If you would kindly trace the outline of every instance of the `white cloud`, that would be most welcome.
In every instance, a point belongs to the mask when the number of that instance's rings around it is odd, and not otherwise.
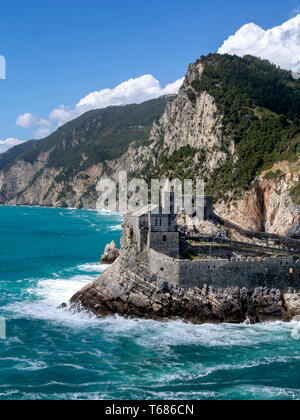
[[[34,134],[36,139],[41,139],[46,137],[51,134],[52,129],[50,128],[38,128],[40,129],[36,130]]]
[[[10,148],[18,145],[23,143],[24,142],[15,138],[9,138],[5,140],[0,140],[0,153],[3,153],[10,149]]]
[[[28,129],[31,128],[35,128],[34,137],[37,139],[43,138],[47,136],[52,132],[53,126],[52,122],[44,119],[40,119],[31,113],[26,113],[21,115],[17,118],[16,125],[20,127]]]
[[[19,116],[16,122],[16,125],[24,128],[28,128],[35,124],[36,120],[36,116],[35,118],[34,115],[30,113],[26,113],[24,114]]]
[[[249,54],[269,60],[282,68],[300,72],[300,13],[298,15],[281,25],[268,30],[264,30],[259,26],[253,23],[246,24],[224,42],[218,52],[221,54],[227,53],[242,56]]]
[[[148,100],[156,98],[163,95],[177,93],[183,82],[184,78],[178,80],[173,83],[169,84],[163,88],[160,84],[158,80],[151,75],[145,75],[138,78],[128,80],[118,85],[112,89],[105,89],[98,91],[92,92],[79,101],[74,109],[69,108],[62,105],[58,108],[52,111],[49,117],[51,121],[56,121],[59,126],[77,117],[90,110],[104,108],[108,106],[115,106],[136,103],[141,103]]]

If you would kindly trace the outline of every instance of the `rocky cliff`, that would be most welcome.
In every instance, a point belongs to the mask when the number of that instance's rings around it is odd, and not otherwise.
[[[214,195],[217,213],[246,228],[274,233],[283,234],[299,220],[300,190],[300,80],[293,80],[291,73],[277,68],[266,61],[249,56],[242,58],[234,56],[211,54],[190,65],[182,87],[177,95],[126,107],[115,107],[88,113],[63,127],[47,139],[19,146],[0,156],[0,203],[94,208],[97,200],[96,185],[99,179],[107,176],[117,180],[119,170],[127,170],[131,179],[136,176],[149,179],[153,177],[186,178],[205,178],[208,193]]]
[[[271,170],[265,171],[254,180],[252,188],[243,194],[241,198],[233,202],[226,203],[222,202],[217,203],[215,209],[216,213],[249,230],[273,233],[281,235],[285,235],[288,229],[295,224],[299,217],[299,207],[294,203],[291,195],[291,191],[294,185],[298,183],[300,179],[299,170],[299,163],[291,163],[285,161],[275,163]]]
[[[111,107],[101,110],[91,111],[60,128],[47,138],[39,141],[32,141],[13,148],[4,154],[0,155],[0,204],[17,205],[34,205],[60,207],[95,208],[97,199],[96,184],[103,177],[115,177],[120,170],[133,170],[132,156],[140,145],[148,143],[153,124],[161,117],[168,102],[173,99],[171,95],[141,103],[119,107]]]
[[[69,304],[62,305],[68,310],[77,311],[88,311],[99,317],[118,314],[124,316],[145,318],[158,320],[175,319],[182,319],[194,323],[210,322],[215,323],[221,322],[240,323],[248,320],[253,323],[258,322],[281,320],[287,321],[300,314],[300,294],[295,290],[286,290],[259,288],[250,290],[233,287],[215,289],[206,285],[200,289],[179,287],[160,281],[150,269],[146,255],[138,253],[135,243],[131,239],[130,231],[126,219],[123,227],[122,246],[119,258],[96,280],[73,296]]]

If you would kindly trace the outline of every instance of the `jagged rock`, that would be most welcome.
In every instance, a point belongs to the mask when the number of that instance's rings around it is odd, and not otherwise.
[[[112,241],[111,243],[106,246],[103,256],[101,258],[101,264],[108,265],[113,264],[119,256],[120,255],[120,251],[119,251],[115,242],[116,241]]]
[[[290,228],[287,230],[286,235],[292,238],[300,238],[300,219],[298,219],[294,225]]]
[[[203,78],[204,65],[199,61],[189,66],[183,85],[178,94],[171,98],[160,98],[157,104],[159,108],[167,104],[164,111],[158,112],[152,126],[145,123],[151,133],[145,146],[133,137],[132,142],[121,156],[118,152],[105,162],[92,159],[90,165],[86,154],[83,150],[77,155],[76,150],[80,149],[82,135],[89,143],[89,133],[91,129],[101,131],[102,121],[92,113],[90,119],[76,120],[76,130],[70,130],[70,123],[52,135],[57,136],[56,142],[50,141],[47,149],[44,143],[48,143],[47,139],[17,147],[7,163],[6,157],[0,158],[0,203],[12,205],[36,205],[60,207],[61,206],[95,208],[98,197],[96,186],[99,179],[107,177],[117,180],[120,171],[125,170],[131,175],[149,178],[157,169],[162,167],[165,158],[171,158],[173,153],[187,147],[197,150],[194,156],[183,157],[177,170],[181,170],[181,178],[202,177],[209,180],[216,170],[221,167],[227,159],[237,159],[235,143],[230,132],[225,137],[222,110],[213,96],[206,91],[197,92],[193,85]],[[252,179],[250,191],[245,191],[235,200],[227,190],[228,199],[216,204],[216,213],[248,229],[283,235],[299,218],[297,207],[291,196],[291,189],[300,181],[299,159],[296,163],[276,162],[273,167]],[[68,145],[68,153],[74,154],[78,163],[74,171],[67,171],[64,165],[60,167],[51,163],[54,155],[60,155],[59,151],[64,149]],[[24,156],[23,148],[27,146],[29,151],[42,144],[43,146],[35,160]],[[237,233],[233,232],[232,240],[247,241]],[[161,175],[171,178],[176,174],[166,172]],[[187,225],[193,226],[193,220]],[[141,138],[139,130],[137,139]],[[84,148],[88,147],[84,141]],[[94,150],[95,144],[90,148]]]
[[[275,233],[281,235],[285,235],[288,229],[288,236],[292,236],[298,232],[300,235],[299,208],[293,202],[290,196],[290,190],[299,179],[299,172],[297,164],[284,161],[277,163],[269,170],[264,172],[257,178],[249,192],[244,193],[243,197],[237,201],[229,204],[224,202],[216,203],[215,209],[216,213],[229,220],[247,229],[255,231],[264,231],[270,233]],[[233,239],[243,241],[239,234],[233,233]],[[269,179],[268,175],[280,173],[280,176]]]
[[[202,290],[196,289],[187,289],[180,293],[178,289],[162,287],[148,281],[142,275],[136,275],[133,264],[131,269],[125,265],[121,257],[93,283],[76,294],[71,300],[71,308],[80,310],[84,308],[99,317],[117,314],[128,317],[135,317],[158,320],[162,321],[166,319],[182,319],[193,323],[218,322],[241,323],[248,319],[251,323],[269,321],[282,320],[286,321],[300,313],[300,295],[283,295],[278,291],[273,291],[263,288],[259,288],[252,292],[245,289],[234,288],[220,289],[216,290],[211,287],[208,293],[206,287]],[[129,294],[125,293],[122,283],[126,283],[126,289],[131,290]]]
[[[182,319],[192,323],[217,323],[221,322],[238,323],[246,321],[250,323],[280,320],[286,321],[300,314],[300,295],[292,290],[288,293],[283,294],[281,290],[274,288],[270,289],[263,287],[252,290],[235,287],[227,287],[217,289],[205,284],[202,289],[196,288],[184,288],[172,285],[160,280],[151,272],[146,255],[137,253],[136,245],[130,240],[130,231],[125,219],[123,226],[122,246],[119,258],[95,281],[74,295],[69,303],[72,310],[87,310],[99,317],[117,314],[122,316],[152,319],[162,321],[168,319]]]
[[[284,297],[285,303],[291,317],[293,317],[299,315],[300,315],[300,293],[288,293],[284,295]]]

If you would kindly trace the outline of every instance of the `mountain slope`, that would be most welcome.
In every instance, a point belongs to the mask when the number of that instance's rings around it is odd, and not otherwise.
[[[268,62],[249,56],[242,58],[234,56],[212,54],[190,65],[185,82],[177,97],[168,108],[161,120],[159,138],[152,141],[161,144],[155,170],[162,174],[179,175],[178,160],[185,161],[185,157],[194,156],[195,171],[187,164],[186,176],[202,174],[207,179],[209,191],[218,199],[224,198],[224,194],[240,193],[250,188],[253,181],[263,170],[270,169],[276,161],[287,160],[292,163],[298,160],[300,149],[300,82],[293,79],[290,72],[281,70]],[[180,151],[185,146],[185,150]]]
[[[97,176],[102,174],[105,166],[105,162],[120,158],[132,143],[135,148],[146,143],[149,138],[153,123],[163,114],[166,105],[173,96],[166,96],[139,104],[117,107],[110,107],[100,110],[91,111],[68,123],[43,140],[25,143],[12,149],[0,156],[0,178],[2,185],[0,196],[0,203],[52,205],[57,206],[63,205],[80,206],[92,206],[92,202],[87,203],[89,199],[87,193],[89,189],[94,189]],[[86,196],[87,200],[81,201],[82,196]]]
[[[142,146],[137,152],[137,156],[144,157],[143,163],[139,164],[138,173],[145,176],[151,175],[184,178],[202,177],[206,180],[207,192],[212,194],[217,202],[216,210],[248,229],[261,230],[282,234],[299,218],[300,190],[299,180],[300,176],[300,81],[293,79],[291,72],[282,70],[264,60],[249,56],[243,58],[226,55],[212,54],[189,66],[185,81],[176,98],[170,103],[151,137],[152,153],[149,157]]]
[[[299,219],[300,188],[300,80],[294,80],[291,73],[280,69],[264,60],[249,56],[243,58],[226,55],[210,54],[189,66],[185,80],[178,94],[172,98],[162,98],[139,105],[90,112],[61,128],[49,138],[27,146],[15,148],[0,157],[0,179],[2,183],[0,202],[12,204],[35,204],[57,206],[94,207],[97,199],[95,185],[102,176],[117,178],[118,170],[128,170],[130,178],[137,176],[148,179],[152,177],[205,178],[208,192],[215,197],[216,211],[246,228],[282,234]]]

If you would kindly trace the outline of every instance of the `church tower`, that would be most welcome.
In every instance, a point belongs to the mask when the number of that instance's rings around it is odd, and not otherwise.
[[[148,250],[150,248],[174,258],[179,258],[179,236],[178,227],[176,223],[175,206],[175,195],[173,191],[171,192],[164,192],[162,206],[158,207],[156,212],[150,212],[148,224],[149,228],[148,237]]]

